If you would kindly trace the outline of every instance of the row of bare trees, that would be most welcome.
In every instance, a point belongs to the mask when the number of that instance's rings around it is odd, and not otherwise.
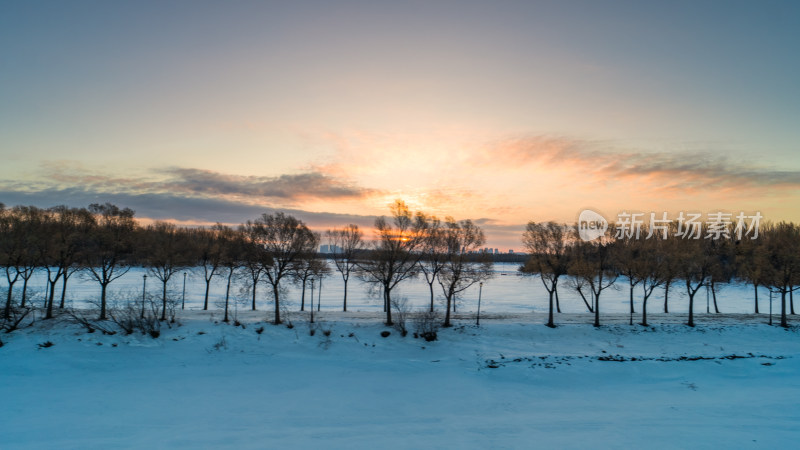
[[[168,285],[175,275],[189,268],[201,268],[205,286],[203,309],[208,309],[212,279],[221,278],[227,283],[224,305],[226,322],[234,279],[246,279],[253,311],[256,307],[258,287],[264,285],[274,307],[274,323],[281,323],[283,285],[290,283],[302,285],[300,309],[305,310],[306,283],[330,275],[330,267],[318,252],[323,235],[311,231],[301,220],[283,213],[265,214],[234,229],[220,224],[205,228],[190,228],[159,221],[143,227],[134,218],[134,211],[109,204],[94,204],[86,208],[58,207],[43,209],[28,206],[0,207],[0,268],[5,275],[7,291],[2,318],[9,319],[15,306],[26,308],[29,281],[36,270],[46,275],[45,319],[53,317],[54,308],[64,308],[68,280],[78,271],[99,283],[99,320],[106,320],[108,286],[133,267],[143,267],[161,283],[160,316],[165,321],[169,307]],[[694,325],[694,299],[702,287],[710,290],[716,312],[718,285],[740,280],[754,286],[756,314],[758,310],[758,288],[764,286],[781,295],[781,325],[787,325],[786,313],[794,314],[793,293],[800,283],[800,227],[790,223],[764,224],[757,239],[734,239],[729,231],[720,239],[690,239],[677,237],[674,229],[649,239],[614,239],[609,236],[588,242],[579,239],[576,227],[552,222],[529,223],[522,238],[530,257],[520,271],[538,275],[549,295],[548,326],[555,326],[554,311],[560,312],[559,287],[574,289],[595,317],[595,326],[600,324],[600,300],[602,293],[623,279],[628,284],[631,318],[634,311],[635,290],[640,290],[642,324],[647,324],[647,303],[656,288],[664,289],[664,312],[669,312],[669,289],[679,283],[685,287],[690,303],[688,325]],[[401,201],[395,202],[389,216],[376,219],[374,237],[368,241],[356,224],[328,230],[323,238],[330,244],[332,263],[344,282],[342,309],[347,310],[348,282],[354,277],[371,284],[382,297],[387,324],[393,324],[394,292],[403,281],[422,275],[429,287],[431,313],[437,288],[445,298],[445,325],[449,327],[454,304],[466,289],[491,277],[491,259],[479,250],[485,242],[483,231],[470,220],[439,219],[421,212],[414,213]]]
[[[28,206],[0,207],[0,267],[5,273],[8,290],[2,317],[7,319],[15,306],[26,308],[29,279],[36,270],[47,274],[46,319],[53,318],[55,308],[64,308],[68,279],[79,271],[94,279],[100,286],[99,320],[107,320],[108,310],[107,294],[109,285],[134,267],[145,267],[161,284],[161,320],[166,320],[169,308],[168,285],[176,274],[193,267],[201,269],[205,287],[203,310],[208,309],[212,279],[221,277],[227,283],[224,306],[226,322],[234,278],[245,279],[252,295],[251,306],[255,311],[258,285],[267,285],[274,308],[274,324],[282,323],[282,287],[289,283],[301,284],[301,310],[305,309],[305,289],[308,282],[328,275],[331,270],[318,251],[322,236],[310,230],[301,220],[281,212],[265,214],[234,229],[220,224],[205,228],[188,228],[165,222],[141,226],[134,218],[134,211],[109,204],[93,204],[86,208],[57,207],[45,209]],[[392,217],[376,219],[374,240],[367,242],[356,224],[329,230],[324,234],[333,250],[331,257],[344,282],[343,310],[347,310],[347,283],[353,275],[375,286],[382,294],[387,324],[392,325],[393,290],[403,281],[423,272],[431,287],[431,311],[433,307],[433,284],[438,283],[447,302],[446,326],[450,325],[450,307],[466,288],[491,276],[491,263],[488,259],[475,262],[472,253],[485,243],[483,232],[470,221],[441,220],[419,212],[413,213],[399,200],[391,207]],[[15,291],[19,281],[22,285],[18,303],[14,305]],[[61,282],[60,303],[56,306],[56,291]]]
[[[729,229],[717,239],[703,238],[696,239],[679,235],[677,223],[655,236],[645,230],[651,238],[624,236],[618,239],[609,235],[590,241],[581,240],[576,226],[549,222],[529,222],[523,236],[523,244],[531,256],[520,270],[524,273],[538,275],[549,295],[548,326],[555,327],[553,309],[559,312],[558,291],[560,284],[576,291],[589,311],[594,313],[594,326],[600,326],[600,298],[603,291],[615,285],[618,279],[625,279],[629,292],[631,322],[633,318],[635,290],[639,288],[642,307],[642,325],[647,325],[647,303],[656,288],[664,288],[664,313],[669,312],[669,290],[676,282],[684,285],[689,301],[688,326],[694,326],[694,305],[696,294],[703,288],[709,289],[713,300],[714,311],[718,313],[717,296],[719,285],[736,281],[750,283],[754,288],[755,313],[759,314],[758,287],[766,287],[781,296],[781,326],[787,326],[787,300],[790,314],[794,314],[793,293],[800,285],[800,226],[787,222],[763,224],[757,238],[750,236],[739,238]]]

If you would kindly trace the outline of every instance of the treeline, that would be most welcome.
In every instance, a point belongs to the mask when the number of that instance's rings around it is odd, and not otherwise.
[[[288,283],[302,284],[301,310],[305,309],[306,284],[329,274],[330,268],[318,252],[320,241],[325,238],[336,250],[331,256],[333,265],[344,281],[342,310],[347,311],[347,285],[353,276],[376,286],[382,292],[387,325],[393,325],[392,310],[405,314],[406,305],[392,298],[392,293],[399,283],[423,273],[429,285],[432,311],[435,288],[441,290],[447,301],[446,327],[450,325],[450,306],[461,292],[491,276],[491,261],[485,258],[476,260],[474,253],[486,242],[482,230],[468,220],[441,219],[419,212],[413,213],[399,200],[392,208],[391,218],[379,217],[375,223],[375,238],[367,243],[356,224],[329,230],[323,235],[312,231],[300,220],[284,213],[264,214],[235,228],[219,224],[206,228],[180,227],[164,221],[142,226],[134,219],[134,211],[109,204],[93,204],[86,208],[17,206],[8,208],[0,204],[0,267],[5,275],[7,291],[2,318],[8,322],[33,307],[28,299],[29,280],[35,272],[44,272],[47,278],[44,319],[53,318],[55,309],[64,309],[68,282],[75,273],[83,272],[99,284],[98,320],[108,319],[107,287],[134,267],[143,267],[161,283],[160,320],[166,320],[175,302],[168,297],[168,284],[175,275],[188,268],[200,268],[205,282],[204,310],[208,309],[211,281],[217,276],[226,280],[225,317],[227,322],[231,284],[235,277],[246,279],[252,296],[251,307],[256,310],[258,286],[265,286],[274,305],[274,324],[282,323],[281,287]],[[143,297],[140,316],[146,314]]]
[[[348,283],[353,276],[372,285],[382,296],[387,325],[393,325],[393,312],[406,317],[408,308],[403,299],[393,299],[392,292],[405,280],[422,276],[429,288],[431,313],[435,312],[434,300],[437,292],[445,298],[443,325],[449,326],[457,298],[470,287],[492,277],[492,257],[480,251],[485,242],[484,232],[470,220],[441,219],[421,212],[414,213],[401,200],[394,203],[389,216],[376,219],[374,239],[366,240],[356,224],[314,233],[300,220],[284,213],[264,214],[235,228],[219,224],[209,227],[182,227],[161,221],[144,226],[135,221],[134,211],[109,204],[93,204],[86,208],[57,207],[45,209],[30,206],[0,207],[0,269],[5,275],[7,291],[1,318],[16,324],[32,307],[28,298],[29,281],[35,272],[45,273],[47,286],[43,316],[50,320],[58,309],[64,309],[69,278],[80,271],[98,283],[97,320],[108,319],[108,287],[133,267],[144,267],[160,284],[160,297],[154,308],[156,319],[167,320],[177,306],[166,288],[175,275],[189,268],[197,268],[205,282],[204,310],[208,309],[212,279],[225,279],[224,318],[227,322],[233,280],[246,280],[252,310],[256,308],[259,293],[273,302],[275,324],[281,323],[285,306],[281,299],[282,287],[291,282],[301,286],[300,311],[305,310],[306,286],[330,274],[331,266],[343,280],[342,309],[347,312]],[[738,281],[753,284],[757,314],[759,285],[781,293],[781,325],[787,326],[787,300],[790,314],[794,314],[793,292],[800,284],[800,228],[792,223],[764,224],[757,239],[735,237],[733,230],[724,230],[719,239],[677,237],[677,222],[661,236],[617,239],[608,235],[592,241],[580,240],[577,227],[563,224],[529,222],[522,238],[529,257],[519,270],[538,276],[549,294],[548,326],[555,326],[554,311],[560,312],[558,288],[574,289],[600,325],[600,300],[603,292],[623,279],[629,288],[631,319],[634,312],[634,298],[641,298],[642,324],[647,325],[647,302],[656,289],[664,289],[664,312],[669,312],[669,290],[678,284],[686,289],[690,303],[688,325],[694,326],[694,297],[704,286],[710,290],[717,313],[716,293],[720,284]],[[334,251],[329,265],[317,251],[324,239]],[[146,316],[144,296],[141,305],[141,318]]]
[[[558,300],[559,282],[578,293],[589,311],[595,314],[594,326],[599,326],[601,294],[623,277],[629,290],[631,323],[634,311],[634,296],[641,299],[642,325],[647,325],[647,301],[658,287],[664,290],[663,312],[669,312],[668,302],[670,289],[675,284],[682,285],[689,298],[688,325],[694,326],[694,302],[697,293],[704,287],[710,290],[715,312],[719,312],[716,293],[720,285],[736,281],[751,284],[754,289],[754,313],[759,314],[758,287],[763,286],[781,295],[781,325],[787,327],[787,299],[790,313],[794,314],[793,293],[800,285],[800,227],[792,223],[767,223],[744,237],[730,225],[710,232],[701,226],[689,233],[676,221],[653,233],[644,226],[638,236],[628,230],[618,238],[608,233],[594,240],[584,240],[580,238],[577,226],[549,222],[543,223],[529,222],[523,236],[523,243],[530,255],[528,260],[520,269],[523,273],[538,274],[549,295],[549,311],[548,326],[554,327],[553,309],[560,311]]]

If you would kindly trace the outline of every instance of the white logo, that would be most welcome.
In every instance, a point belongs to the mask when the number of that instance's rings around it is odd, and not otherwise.
[[[604,235],[608,228],[608,222],[603,216],[596,212],[588,209],[580,212],[578,224],[579,237],[584,241],[591,241]]]

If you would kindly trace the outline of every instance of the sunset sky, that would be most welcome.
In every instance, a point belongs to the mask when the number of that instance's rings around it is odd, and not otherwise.
[[[79,206],[108,201],[135,209],[139,218],[174,220],[185,224],[238,223],[276,209],[291,211],[317,230],[354,223],[368,228],[396,197],[427,213],[479,221],[492,247],[521,249],[520,235],[527,220],[575,221],[581,209],[592,208],[612,219],[621,211],[759,211],[767,220],[800,220],[800,2],[796,1],[436,1],[402,2],[2,1],[0,11],[0,203]]]

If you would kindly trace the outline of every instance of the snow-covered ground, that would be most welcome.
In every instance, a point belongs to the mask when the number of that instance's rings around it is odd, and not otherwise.
[[[323,312],[312,337],[306,315],[292,314],[293,327],[267,325],[263,311],[238,313],[245,328],[219,323],[220,312],[184,311],[179,317],[180,326],[162,329],[161,337],[90,334],[80,327],[56,321],[38,321],[36,326],[0,336],[0,397],[5,405],[0,427],[0,447],[5,448],[375,448],[426,447],[449,448],[687,448],[764,448],[795,445],[800,437],[800,342],[795,320],[790,330],[764,325],[765,316],[701,316],[695,329],[680,324],[682,314],[654,315],[655,327],[627,326],[627,315],[605,315],[607,325],[595,330],[586,314],[561,314],[558,329],[546,328],[543,314],[497,314],[475,326],[471,315],[458,317],[455,327],[441,331],[435,343],[403,336],[391,328],[391,336],[382,338],[381,314]]]

